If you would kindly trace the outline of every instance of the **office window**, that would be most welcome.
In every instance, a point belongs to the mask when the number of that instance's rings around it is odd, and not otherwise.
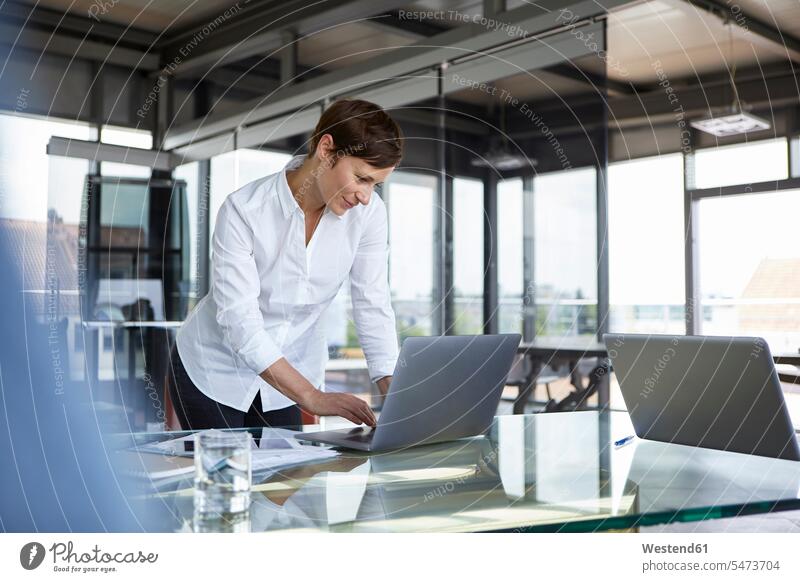
[[[390,264],[390,280],[393,304],[400,338],[418,335],[428,335],[432,333],[432,308],[434,232],[434,212],[437,189],[437,177],[418,173],[394,171],[384,186],[389,216]]]
[[[216,216],[220,207],[227,196],[250,182],[274,173],[281,171],[292,156],[288,154],[274,151],[241,149],[212,157],[211,162],[211,168],[209,200],[209,223],[210,231],[213,235]]]
[[[494,250],[497,254],[498,276],[498,328],[501,333],[522,333],[523,328],[523,182],[521,178],[499,181],[497,188],[498,221],[497,228],[498,248]]]
[[[596,170],[592,167],[537,175],[534,179],[534,271],[537,336],[560,336],[593,335],[597,330]]]
[[[788,147],[785,137],[767,140],[712,148],[701,148],[695,153],[694,187],[699,189],[739,184],[754,183],[788,178]]]
[[[610,312],[609,330],[617,332],[644,333],[685,333],[684,304],[683,169],[683,155],[679,153],[611,164],[608,172]]]
[[[483,181],[456,177],[453,181],[453,259],[454,303],[455,309],[454,320],[455,334],[481,334],[483,326],[483,235],[485,219],[483,200]]]
[[[712,335],[744,335],[765,337],[773,352],[796,352],[800,346],[800,231],[797,227],[797,218],[800,214],[800,190],[705,199],[698,203],[699,289],[703,315],[700,319],[700,333]]]

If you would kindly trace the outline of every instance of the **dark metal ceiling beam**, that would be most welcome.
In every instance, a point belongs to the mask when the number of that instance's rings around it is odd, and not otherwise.
[[[268,78],[279,80],[281,73],[281,62],[277,58],[267,59],[255,57],[250,58],[227,64],[224,68],[246,74],[256,74]],[[320,74],[317,70],[297,64],[296,69],[297,77],[310,78],[316,74]]]
[[[670,102],[661,87],[650,91],[609,101],[609,130],[634,127],[649,127],[665,124],[677,124],[675,102]],[[764,79],[751,79],[737,84],[741,99],[756,109],[778,110],[783,107],[795,105],[798,100],[796,81],[791,71],[785,71],[783,75],[771,77],[766,83]],[[570,101],[570,107],[566,108],[562,102],[553,102],[538,104],[536,110],[547,120],[549,128],[556,134],[561,135],[598,129],[600,121],[592,122],[592,111],[598,108],[599,98],[594,101]],[[682,108],[683,119],[688,123],[689,119],[707,116],[710,112],[730,106],[730,88],[723,83],[707,83],[700,82],[692,86],[675,87],[675,95]],[[512,139],[532,138],[542,135],[538,130],[526,127],[524,131],[510,131]]]
[[[570,80],[580,82],[587,85],[587,87],[596,90],[602,90],[605,86],[609,95],[615,97],[632,95],[636,93],[637,89],[633,84],[620,82],[589,72],[583,70],[571,64],[561,64],[545,68],[545,72]]]
[[[366,23],[371,27],[389,33],[403,35],[415,39],[432,37],[452,29],[455,26],[446,26],[439,23],[405,18],[400,18],[399,11],[395,10],[387,13],[378,15],[370,19]]]
[[[158,70],[159,56],[149,50],[156,35],[141,30],[105,22],[96,22],[90,18],[68,13],[63,13],[46,8],[7,1],[0,6],[0,43],[35,52],[39,54],[46,53],[127,67],[147,71]]]
[[[219,86],[229,88],[233,87],[259,95],[263,95],[275,90],[280,84],[277,79],[272,79],[258,75],[249,74],[245,74],[226,68],[218,68],[205,75],[203,79]]]
[[[158,55],[135,49],[118,46],[104,42],[100,42],[79,37],[27,26],[7,21],[0,21],[0,43],[17,48],[30,50],[39,54],[43,52],[70,58],[74,58],[147,71],[154,71],[158,69],[159,63]]]
[[[90,40],[114,43],[127,48],[134,48],[144,51],[149,49],[157,39],[157,34],[143,29],[103,21],[99,22],[87,16],[83,16],[73,13],[65,13],[37,5],[32,5],[11,0],[6,0],[0,9],[0,19],[15,22],[20,25],[32,26],[65,35],[73,34],[81,38],[88,35]]]
[[[186,47],[209,23],[203,23],[169,38],[158,46],[163,50],[164,62],[176,64],[173,73],[179,76],[200,69],[206,71],[221,65],[255,55],[265,55],[283,46],[285,30],[291,31],[299,37],[310,35],[330,27],[357,21],[401,7],[408,2],[401,0],[349,0],[324,4],[310,3],[306,0],[287,0],[280,2],[268,2],[254,3],[222,22],[185,56]]]

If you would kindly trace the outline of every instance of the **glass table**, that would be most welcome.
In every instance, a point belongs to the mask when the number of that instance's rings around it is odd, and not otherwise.
[[[155,487],[140,494],[155,505],[167,531],[255,531],[404,532],[575,532],[634,529],[639,526],[676,521],[687,522],[800,508],[800,462],[788,461],[637,439],[617,448],[613,442],[634,434],[627,413],[616,410],[497,416],[486,436],[384,453],[369,454],[345,451],[335,458],[278,472],[254,475],[250,511],[233,519],[206,521],[193,519],[193,486],[190,478]],[[184,432],[126,434],[127,444],[173,439]],[[262,429],[247,429],[258,438]],[[319,429],[315,426],[305,426],[307,432]]]

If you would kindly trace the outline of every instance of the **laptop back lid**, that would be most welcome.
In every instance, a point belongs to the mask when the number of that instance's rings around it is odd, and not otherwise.
[[[768,345],[762,338],[721,336],[685,336],[638,334],[604,334],[604,340],[637,436],[645,439],[794,460],[800,460],[800,451]]]
[[[383,450],[450,440],[483,433],[489,428],[495,414],[505,382],[521,338],[520,334],[413,337],[404,340],[389,392],[383,406],[372,444],[372,450]]]

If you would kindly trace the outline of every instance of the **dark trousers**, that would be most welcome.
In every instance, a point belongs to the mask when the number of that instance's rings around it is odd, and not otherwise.
[[[190,379],[182,363],[176,347],[173,347],[170,356],[169,388],[171,400],[183,430],[197,430],[213,428],[237,428],[270,426],[300,430],[302,422],[300,409],[297,404],[281,409],[262,412],[260,393],[257,394],[248,411],[244,412],[220,403],[203,394]]]

